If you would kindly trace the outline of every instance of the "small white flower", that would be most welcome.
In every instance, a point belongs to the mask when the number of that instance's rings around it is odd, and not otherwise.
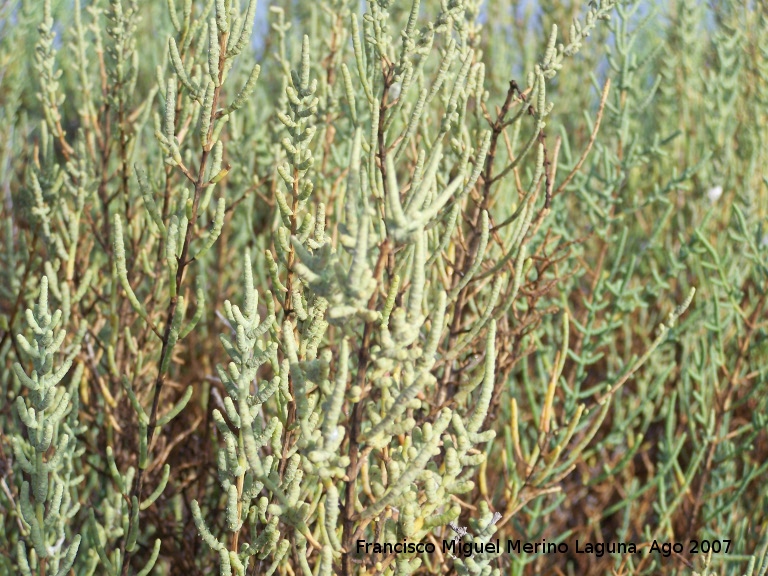
[[[768,247],[768,234],[764,234],[762,238],[760,244],[761,247]]]
[[[714,186],[707,191],[707,196],[711,204],[715,202],[721,197],[723,191],[722,186]]]

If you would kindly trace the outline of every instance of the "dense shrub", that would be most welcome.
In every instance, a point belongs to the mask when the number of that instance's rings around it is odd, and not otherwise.
[[[252,0],[26,1],[0,6],[0,173],[3,230],[0,245],[0,573],[7,574],[584,574],[768,573],[767,315],[768,11],[761,1],[701,2],[457,0],[272,2],[267,9]]]

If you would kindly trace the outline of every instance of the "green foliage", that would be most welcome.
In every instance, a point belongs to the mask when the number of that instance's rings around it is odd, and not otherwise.
[[[274,2],[262,10],[254,0],[77,1],[9,2],[0,7],[0,181],[3,198],[0,279],[0,572],[11,574],[442,574],[490,575],[503,573],[766,574],[768,512],[768,339],[766,318],[768,183],[768,13],[763,3],[730,0],[711,7],[699,2],[458,0]],[[528,542],[632,542],[638,550],[591,554],[506,553],[504,539]],[[360,553],[358,541],[436,543],[436,553]],[[503,550],[455,556],[441,547],[453,538],[475,546],[501,540]],[[729,551],[692,555],[689,541],[730,542]],[[653,542],[683,542],[685,552],[665,556]]]
[[[29,393],[25,396],[16,396],[15,410],[26,436],[15,435],[11,438],[14,458],[24,477],[19,497],[21,537],[18,541],[17,558],[19,571],[26,575],[32,574],[32,570],[49,571],[58,576],[67,574],[74,562],[81,540],[80,534],[71,535],[71,543],[65,544],[70,519],[76,515],[80,507],[75,488],[79,480],[74,477],[73,461],[85,452],[76,446],[76,434],[84,432],[78,424],[70,393],[58,386],[70,369],[83,335],[79,334],[72,346],[74,351],[54,370],[54,358],[65,340],[66,332],[57,328],[62,318],[61,309],[50,315],[48,301],[48,278],[42,277],[38,302],[34,310],[26,309],[26,320],[34,335],[32,343],[22,335],[17,336],[18,345],[27,358],[32,360],[33,368],[30,374],[18,362],[13,365],[14,374]],[[83,365],[78,365],[72,376],[71,388],[76,389],[83,374]],[[52,447],[53,456],[44,460],[44,456]],[[68,413],[72,416],[65,422]]]

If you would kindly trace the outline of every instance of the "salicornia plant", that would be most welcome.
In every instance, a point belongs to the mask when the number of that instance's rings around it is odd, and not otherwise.
[[[34,575],[268,574],[293,575],[497,574],[765,574],[767,569],[768,327],[765,308],[768,282],[768,8],[758,2],[504,0],[323,0],[312,2],[237,0],[11,0],[0,12],[0,573]]]
[[[61,383],[72,366],[83,334],[79,334],[71,345],[72,351],[63,359],[58,358],[66,336],[66,331],[58,326],[62,320],[61,309],[51,314],[49,307],[48,278],[44,276],[41,280],[38,301],[34,309],[26,309],[26,321],[33,334],[31,342],[23,334],[17,337],[18,346],[25,356],[32,361],[32,368],[28,373],[18,361],[13,366],[14,373],[27,392],[25,396],[17,396],[14,405],[21,432],[11,438],[14,458],[21,470],[23,479],[19,495],[18,507],[21,513],[19,525],[20,533],[16,551],[19,571],[26,576],[34,572],[67,575],[75,560],[81,540],[81,534],[69,534],[67,529],[80,508],[77,487],[79,481],[73,461],[84,454],[78,445],[77,434],[84,432],[77,423],[77,400],[77,384],[83,376],[83,367],[80,363],[73,371],[69,392]]]

